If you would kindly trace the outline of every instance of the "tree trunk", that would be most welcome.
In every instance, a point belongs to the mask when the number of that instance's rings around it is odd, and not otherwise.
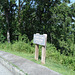
[[[20,0],[19,1],[19,6],[18,13],[19,23],[19,27],[21,23],[20,11],[21,13],[20,1]]]
[[[5,13],[7,26],[7,40],[9,44],[10,42],[10,37],[9,26],[9,15],[8,17],[9,13],[8,9],[5,9]]]
[[[8,28],[7,33],[7,40],[9,44],[10,42],[10,33]]]
[[[51,43],[52,45],[53,38],[52,37],[52,33],[50,33]]]

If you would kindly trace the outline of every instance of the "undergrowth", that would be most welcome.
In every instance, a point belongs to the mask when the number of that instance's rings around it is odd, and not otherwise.
[[[60,52],[56,50],[56,47],[52,44],[47,43],[46,54],[46,58],[51,60],[51,59],[56,63],[62,64],[67,67],[74,71],[75,71],[75,57],[73,56],[74,57],[70,56],[66,56],[62,54],[60,54]],[[32,42],[32,41],[28,43],[26,43],[23,41],[17,41],[13,43],[6,43],[8,42],[2,43],[0,43],[0,48],[6,50],[16,51],[21,52],[33,54],[35,51],[35,46]],[[43,46],[39,46],[39,59],[41,59],[41,47]]]

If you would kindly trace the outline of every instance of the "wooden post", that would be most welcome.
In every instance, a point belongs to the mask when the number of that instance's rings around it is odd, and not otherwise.
[[[46,54],[46,50],[45,46],[42,46],[42,51],[41,62],[43,64],[45,64],[45,60]]]
[[[39,61],[38,60],[39,50],[39,45],[36,44],[35,47],[35,60]]]
[[[45,42],[45,46],[42,46],[42,51],[41,62],[43,64],[45,64],[46,52],[46,46],[47,38],[47,34],[43,34],[45,35],[45,40],[46,38]]]

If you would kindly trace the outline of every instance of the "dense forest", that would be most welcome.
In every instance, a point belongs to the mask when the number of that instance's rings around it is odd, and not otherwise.
[[[48,36],[48,42],[54,44],[56,47],[58,51],[60,48],[60,52],[63,53],[63,52],[67,55],[74,55],[75,39],[75,3],[71,5],[67,5],[71,2],[68,0],[38,0],[40,1],[36,0],[1,0],[0,3],[0,42],[5,42],[7,40],[9,43],[13,41],[14,40],[18,40],[18,37],[21,36],[23,37],[22,41],[23,39],[24,41],[24,37],[27,36],[29,40],[32,40],[33,39],[33,35],[34,33],[47,34]]]
[[[0,41],[1,43],[5,43],[7,41],[9,43],[14,43],[12,42],[21,40],[23,41],[27,39],[30,41],[34,40],[33,39],[33,35],[34,33],[47,34],[48,38],[47,39],[48,43],[53,44],[56,48],[57,51],[61,53],[59,54],[63,54],[67,56],[75,56],[75,3],[74,3],[70,5],[68,4],[70,4],[70,0],[0,0]]]

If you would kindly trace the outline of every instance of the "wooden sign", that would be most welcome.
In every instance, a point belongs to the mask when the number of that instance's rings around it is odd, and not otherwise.
[[[38,60],[39,52],[39,45],[42,45],[42,49],[41,62],[43,64],[45,64],[46,51],[46,44],[47,38],[47,34],[40,35],[39,33],[35,34],[34,33],[33,42],[33,43],[37,44],[35,46],[35,60]]]
[[[45,35],[35,34],[34,33],[33,42],[34,43],[40,45],[41,45],[45,46],[46,44],[46,40]]]

